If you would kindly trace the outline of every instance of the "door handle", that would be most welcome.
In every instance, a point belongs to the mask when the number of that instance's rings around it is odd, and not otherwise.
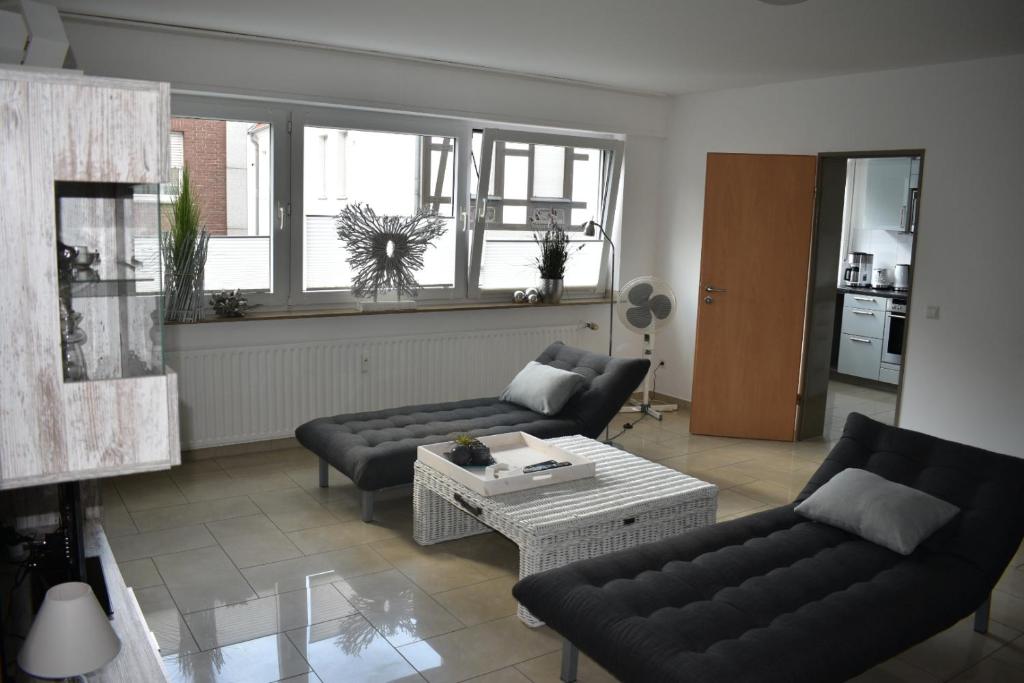
[[[871,344],[873,340],[864,338],[854,337],[852,336],[848,338],[852,341],[862,343],[866,343]]]
[[[862,315],[875,316],[875,312],[856,309],[851,308],[850,311],[857,315]]]
[[[718,288],[709,285],[705,287],[705,291],[709,293],[715,292],[720,293],[725,293],[729,290],[726,289]]]

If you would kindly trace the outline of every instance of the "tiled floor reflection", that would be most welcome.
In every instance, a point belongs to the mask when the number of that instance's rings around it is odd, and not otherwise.
[[[168,676],[173,682],[306,683],[415,681],[497,683],[557,683],[560,640],[549,628],[529,629],[517,620],[510,591],[519,569],[516,546],[494,533],[424,548],[411,539],[412,504],[407,492],[379,502],[377,522],[367,526],[358,521],[358,493],[348,480],[332,471],[329,489],[316,487],[316,461],[307,451],[298,448],[187,463],[172,470],[103,482],[107,532],[127,583],[133,586],[162,651]],[[832,384],[825,438],[796,444],[690,436],[687,411],[667,414],[663,423],[645,420],[617,440],[628,450],[720,486],[719,519],[738,517],[792,501],[839,436],[847,414],[855,410],[886,422],[893,422],[895,395],[852,385]],[[1024,681],[1024,553],[1019,553],[995,593],[991,634],[979,636],[964,622],[856,679],[860,682]],[[580,681],[591,683],[614,680],[586,657],[581,662]],[[634,417],[617,417],[614,426]]]

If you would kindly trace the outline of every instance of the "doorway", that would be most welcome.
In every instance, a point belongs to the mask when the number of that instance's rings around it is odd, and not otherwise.
[[[912,292],[913,265],[916,254],[925,150],[895,150],[819,154],[814,228],[804,344],[804,366],[797,431],[798,440],[822,437],[830,441],[840,438],[847,414],[857,411],[889,424],[897,424]]]

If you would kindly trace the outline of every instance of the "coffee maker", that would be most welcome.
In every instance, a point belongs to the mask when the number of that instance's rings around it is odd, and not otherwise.
[[[862,252],[850,252],[847,258],[846,266],[843,272],[843,279],[844,285],[851,287],[870,287],[871,283],[873,260],[873,254]]]

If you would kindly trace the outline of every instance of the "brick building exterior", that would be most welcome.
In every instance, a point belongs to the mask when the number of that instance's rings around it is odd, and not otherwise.
[[[189,169],[193,190],[198,197],[202,215],[202,223],[211,235],[227,235],[226,122],[219,120],[184,118],[172,118],[170,130],[183,133],[184,162]]]

